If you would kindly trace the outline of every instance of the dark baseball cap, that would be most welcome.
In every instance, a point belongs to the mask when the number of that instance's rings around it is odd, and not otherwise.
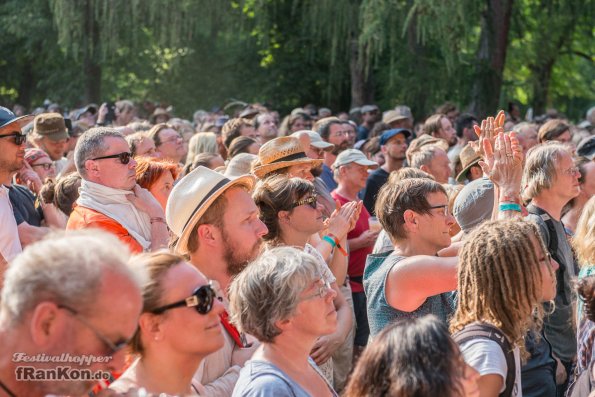
[[[392,129],[384,131],[384,132],[381,136],[380,141],[380,145],[384,145],[393,137],[398,134],[402,134],[406,137],[404,138],[408,138],[411,136],[411,132],[407,129],[403,128],[399,128],[395,129]]]
[[[32,121],[34,117],[33,115],[28,115],[17,117],[13,112],[8,109],[4,107],[0,106],[0,129],[14,123],[18,125],[19,130]]]

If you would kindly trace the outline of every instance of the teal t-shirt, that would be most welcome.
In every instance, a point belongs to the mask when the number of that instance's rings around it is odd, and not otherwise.
[[[364,288],[367,299],[367,305],[368,319],[371,337],[375,336],[390,323],[401,318],[418,318],[429,314],[433,314],[446,323],[451,315],[454,311],[455,303],[454,304],[455,296],[453,292],[444,293],[428,297],[421,306],[411,312],[407,312],[398,310],[389,305],[386,299],[385,291],[386,279],[391,269],[406,257],[400,256],[392,255],[393,251],[389,251],[381,254],[376,254],[368,255],[366,265],[364,272],[363,281]]]

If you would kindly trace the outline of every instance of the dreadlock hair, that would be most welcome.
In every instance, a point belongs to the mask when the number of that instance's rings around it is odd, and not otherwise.
[[[537,241],[544,253],[548,251],[538,233],[537,226],[530,222],[519,220],[488,221],[472,232],[459,253],[458,286],[458,307],[451,321],[450,328],[453,333],[474,322],[488,322],[499,328],[513,345],[519,347],[523,361],[528,357],[523,341],[523,337],[529,328],[536,333],[542,324],[543,313],[542,300],[542,275],[538,255],[535,251],[533,241]]]
[[[263,240],[271,245],[279,245],[281,237],[281,231],[278,214],[281,211],[292,211],[295,203],[309,194],[315,194],[315,189],[313,183],[301,178],[289,178],[285,175],[274,175],[261,180],[256,186],[253,193],[253,198],[260,211],[260,219],[268,227],[268,233],[263,236]]]
[[[583,278],[578,282],[577,291],[580,297],[584,302],[584,306],[583,313],[579,313],[579,317],[584,317],[589,320],[595,322],[595,276],[591,275]]]

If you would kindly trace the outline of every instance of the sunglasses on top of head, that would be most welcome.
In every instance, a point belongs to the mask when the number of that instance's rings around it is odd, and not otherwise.
[[[26,142],[27,135],[17,131],[12,132],[12,133],[4,135],[0,135],[0,138],[14,138],[13,141],[15,145],[19,146]]]
[[[129,163],[132,156],[133,155],[129,152],[122,152],[120,153],[111,155],[103,156],[91,159],[92,160],[97,160],[106,159],[117,158],[121,163],[121,164],[125,165]]]
[[[297,202],[293,204],[293,208],[300,207],[298,206],[305,205],[309,205],[312,209],[317,209],[317,196],[316,194],[312,194],[311,196],[298,201]]]
[[[161,314],[170,309],[181,307],[194,307],[197,312],[202,315],[206,315],[212,310],[215,299],[219,299],[215,290],[211,283],[210,284],[201,286],[195,290],[191,296],[180,301],[159,307],[150,312],[154,314]]]

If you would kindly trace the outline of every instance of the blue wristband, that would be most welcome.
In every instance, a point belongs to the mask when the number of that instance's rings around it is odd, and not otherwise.
[[[334,239],[327,235],[326,235],[322,237],[322,240],[326,241],[328,243],[334,248],[336,247],[336,243]]]
[[[519,204],[515,203],[506,203],[504,204],[500,204],[499,207],[499,211],[514,211],[521,212],[521,207]]]

